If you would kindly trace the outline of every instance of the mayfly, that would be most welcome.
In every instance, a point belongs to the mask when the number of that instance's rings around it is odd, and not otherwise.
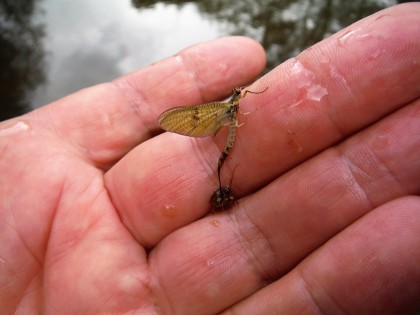
[[[223,189],[220,178],[220,171],[227,157],[232,149],[236,133],[236,128],[239,127],[238,123],[239,99],[244,98],[247,93],[254,94],[260,94],[266,91],[267,88],[259,92],[254,92],[246,89],[242,95],[243,87],[233,89],[233,95],[225,101],[215,102],[192,106],[180,107],[172,108],[162,113],[158,119],[158,123],[162,129],[183,135],[194,137],[205,137],[215,135],[222,126],[229,126],[227,142],[224,149],[219,158],[218,167],[219,194],[224,196]]]

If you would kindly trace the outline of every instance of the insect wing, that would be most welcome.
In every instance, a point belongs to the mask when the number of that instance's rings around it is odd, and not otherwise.
[[[161,128],[165,130],[183,135],[194,137],[204,137],[213,135],[217,133],[217,131],[229,121],[229,114],[228,112],[231,105],[230,103],[214,102],[195,106],[179,107],[172,108],[159,115],[158,122]]]

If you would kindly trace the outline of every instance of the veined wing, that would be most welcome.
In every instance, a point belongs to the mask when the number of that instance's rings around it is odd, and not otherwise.
[[[229,119],[229,115],[228,111],[232,104],[225,102],[213,102],[200,105],[183,107],[176,107],[168,110],[161,114],[158,119],[158,122],[162,129],[183,135],[194,137],[204,137],[216,134],[219,129],[226,124]]]

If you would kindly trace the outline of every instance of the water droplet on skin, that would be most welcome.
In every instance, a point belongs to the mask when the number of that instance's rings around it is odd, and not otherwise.
[[[349,88],[347,82],[347,80],[345,78],[335,66],[330,66],[330,72],[329,70],[331,77],[332,77],[337,80],[335,81],[341,82],[341,85],[347,88]]]
[[[174,57],[176,62],[180,63],[181,65],[183,63],[183,59],[181,55],[177,54],[178,55],[174,55],[176,56]]]
[[[374,37],[371,33],[366,33],[364,34],[363,34],[356,36],[356,39],[363,42],[369,41],[375,38]]]
[[[172,204],[166,204],[162,210],[163,214],[168,217],[172,217],[175,216],[176,212],[175,206]]]
[[[210,224],[216,228],[217,228],[221,226],[221,222],[218,220],[212,220],[211,219]]]
[[[357,29],[353,30],[349,30],[347,31],[342,35],[338,38],[338,44],[340,47],[344,47],[345,45],[354,34],[360,31],[360,29]]]
[[[313,84],[307,88],[307,99],[320,102],[319,101],[323,98],[322,97],[328,94],[328,92],[326,88],[320,85],[314,84]]]
[[[301,96],[299,98],[296,102],[292,104],[289,108],[292,108],[298,105],[302,102],[304,97],[309,100],[317,101],[317,102],[321,101],[322,97],[328,94],[328,90],[323,86],[313,82],[316,77],[314,73],[305,68],[299,60],[295,59],[295,61],[291,69],[291,74],[299,76],[299,80],[296,80],[298,87],[302,90],[303,97]]]
[[[12,126],[3,128],[0,129],[0,136],[8,136],[28,131],[30,129],[30,125],[26,122],[22,121],[15,122]]]

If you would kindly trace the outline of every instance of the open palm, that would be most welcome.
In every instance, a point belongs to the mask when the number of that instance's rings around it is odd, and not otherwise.
[[[210,314],[222,312],[237,314],[336,314],[340,313],[369,314],[404,313],[420,308],[420,200],[420,136],[420,5],[410,4],[382,11],[343,30],[276,68],[251,86],[257,91],[267,89],[262,95],[250,95],[240,101],[242,111],[252,113],[242,119],[234,147],[222,170],[222,182],[230,184],[239,201],[229,211],[209,216],[209,198],[217,188],[216,162],[225,142],[226,130],[211,138],[197,139],[159,132],[156,120],[160,113],[173,106],[192,105],[222,98],[234,87],[244,85],[256,78],[265,65],[264,52],[258,44],[246,38],[230,37],[191,47],[174,56],[112,82],[83,90],[26,115],[4,122],[0,126],[0,243],[0,313],[91,314]]]

